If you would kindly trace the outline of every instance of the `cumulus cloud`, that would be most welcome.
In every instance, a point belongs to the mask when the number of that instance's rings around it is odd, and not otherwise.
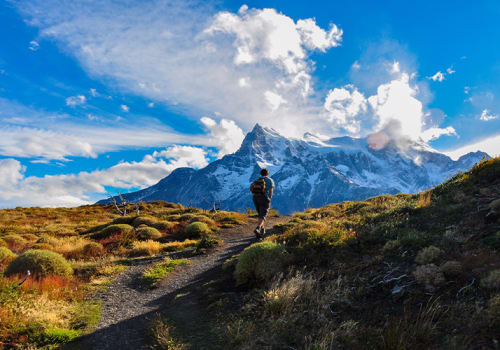
[[[484,109],[481,114],[479,119],[483,121],[488,121],[493,120],[498,118],[498,115],[492,114],[488,109]]]
[[[244,138],[244,132],[238,127],[234,121],[223,119],[218,123],[214,120],[208,117],[204,117],[200,120],[209,131],[211,142],[215,148],[216,146],[219,151],[217,156],[220,158],[226,154],[235,152],[240,146]]]
[[[74,107],[80,105],[85,104],[86,100],[86,97],[83,95],[76,95],[78,96],[73,96],[66,98],[66,105],[72,107]]]
[[[121,110],[124,112],[129,112],[130,110],[129,106],[123,104],[121,105],[120,106]]]
[[[367,111],[367,101],[364,95],[357,90],[353,85],[347,85],[341,88],[335,88],[329,91],[324,103],[324,107],[328,112],[327,117],[329,121],[353,134],[359,134],[361,127],[361,119],[356,117]]]
[[[151,155],[146,155],[142,161],[136,162],[121,162],[107,169],[64,175],[47,175],[43,177],[24,177],[25,167],[16,159],[6,159],[0,160],[0,202],[2,207],[27,206],[73,206],[91,203],[104,194],[107,186],[124,189],[139,188],[153,185],[179,167],[190,167],[199,168],[207,165],[206,152],[202,148],[176,145],[159,152],[155,152]]]
[[[451,126],[444,128],[440,128],[432,127],[423,131],[420,136],[420,137],[423,141],[428,142],[437,139],[442,136],[444,135],[448,136],[455,135],[453,136],[458,136],[455,129]]]

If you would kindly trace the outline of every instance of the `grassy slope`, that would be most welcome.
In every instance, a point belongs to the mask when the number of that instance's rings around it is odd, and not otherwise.
[[[99,320],[99,304],[87,301],[89,293],[110,283],[113,275],[123,270],[136,256],[157,254],[196,246],[205,247],[208,239],[199,239],[196,233],[189,233],[184,230],[191,221],[206,221],[211,231],[217,231],[219,227],[242,223],[247,219],[245,214],[222,212],[214,214],[195,208],[187,208],[180,205],[158,201],[141,204],[141,218],[137,219],[134,210],[126,217],[117,216],[112,206],[91,205],[74,208],[20,208],[0,210],[0,246],[3,246],[5,261],[0,255],[0,347],[31,346],[38,348],[50,348],[55,344],[67,342],[92,329]],[[75,273],[68,278],[53,276],[43,278],[31,277],[18,289],[13,288],[24,276],[4,277],[3,272],[13,256],[5,254],[6,249],[18,255],[32,248],[52,250],[59,253],[70,262]],[[155,233],[153,239],[140,236],[143,231]]]
[[[295,214],[290,223],[276,227],[281,233],[267,238],[286,249],[287,253],[282,259],[289,272],[270,281],[254,272],[255,281],[241,296],[244,301],[221,312],[217,330],[224,334],[229,348],[238,349],[495,349],[499,342],[500,312],[500,222],[494,213],[500,213],[500,157],[476,165],[470,172],[458,174],[447,182],[429,191],[415,195],[378,196],[362,202],[345,202]],[[277,261],[270,259],[264,262],[275,267]]]

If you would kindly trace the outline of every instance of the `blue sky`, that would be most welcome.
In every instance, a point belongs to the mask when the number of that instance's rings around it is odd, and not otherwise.
[[[286,136],[296,138],[310,131],[324,138],[345,135],[362,137],[381,130],[427,142],[433,147],[454,157],[479,149],[498,156],[500,148],[500,50],[499,2],[492,0],[471,4],[465,1],[423,1],[405,4],[400,1],[321,1],[305,3],[301,1],[119,1],[78,1],[33,0],[1,2],[0,10],[0,207],[29,206],[69,206],[89,203],[106,196],[106,192],[129,191],[154,184],[178,166],[202,167],[218,158],[237,149],[244,135],[257,122],[274,128]]]

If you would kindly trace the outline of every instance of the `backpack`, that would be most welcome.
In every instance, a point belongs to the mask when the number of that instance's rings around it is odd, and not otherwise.
[[[266,182],[264,178],[260,178],[256,180],[250,185],[250,191],[254,194],[265,194],[266,188]]]

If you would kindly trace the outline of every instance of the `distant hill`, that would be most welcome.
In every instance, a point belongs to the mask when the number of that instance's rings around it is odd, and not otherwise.
[[[179,168],[153,186],[125,195],[126,199],[132,202],[162,200],[206,208],[212,203],[220,201],[221,208],[231,210],[240,210],[252,206],[251,195],[248,189],[250,182],[257,178],[261,167],[267,167],[276,183],[276,189],[272,205],[284,214],[347,200],[365,199],[379,194],[414,193],[438,185],[459,171],[466,171],[483,157],[490,158],[485,152],[472,152],[463,156],[456,161],[423,143],[407,140],[402,144],[391,140],[381,149],[372,149],[368,138],[339,137],[328,140],[322,140],[311,134],[305,134],[303,139],[288,139],[272,129],[257,125],[247,134],[238,151],[213,162],[203,169]],[[98,202],[100,204],[109,203],[109,198]]]

